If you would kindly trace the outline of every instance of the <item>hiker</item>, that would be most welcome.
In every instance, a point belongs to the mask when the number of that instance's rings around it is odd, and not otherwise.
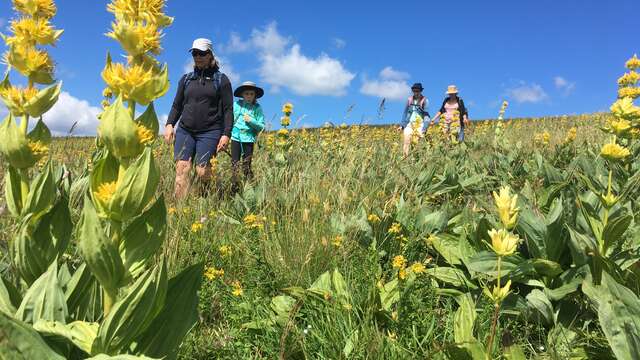
[[[400,127],[403,131],[403,153],[405,157],[408,156],[412,138],[415,136],[422,138],[424,133],[424,122],[429,120],[429,114],[427,110],[428,106],[428,99],[422,95],[423,87],[421,83],[415,83],[411,88],[413,94],[408,99],[403,114],[402,121]]]
[[[463,101],[458,95],[458,88],[454,85],[449,85],[446,93],[447,97],[445,98],[439,112],[432,118],[431,125],[432,125],[444,114],[444,129],[445,133],[450,135],[452,130],[458,130],[457,139],[460,142],[464,141],[464,132],[465,126],[469,126],[470,122],[468,118],[468,113]]]
[[[221,72],[210,39],[199,38],[194,41],[190,51],[194,61],[194,67],[193,71],[182,76],[179,82],[173,104],[165,126],[164,137],[168,144],[174,143],[174,159],[176,163],[175,197],[180,200],[187,195],[190,187],[190,169],[194,162],[197,176],[204,188],[212,179],[211,161],[218,152],[226,150],[230,139],[233,123],[233,97],[231,83],[227,76]]]
[[[264,117],[262,109],[257,100],[264,95],[264,90],[251,81],[246,81],[234,91],[234,96],[241,98],[234,103],[233,111],[234,115],[234,123],[232,131],[231,140],[232,172],[233,193],[239,192],[240,181],[239,179],[240,163],[242,168],[245,179],[250,181],[253,177],[252,167],[252,158],[254,151],[254,145],[258,135],[264,128]]]

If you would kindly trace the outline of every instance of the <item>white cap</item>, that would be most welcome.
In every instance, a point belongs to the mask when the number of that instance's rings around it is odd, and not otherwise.
[[[211,40],[204,38],[199,38],[195,40],[194,39],[192,46],[190,50],[191,51],[196,49],[202,51],[211,51],[213,54],[213,49]]]

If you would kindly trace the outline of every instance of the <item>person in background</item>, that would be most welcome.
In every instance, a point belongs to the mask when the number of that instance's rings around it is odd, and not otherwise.
[[[258,135],[264,128],[264,117],[262,109],[257,100],[264,95],[264,91],[253,82],[246,81],[234,91],[234,96],[241,98],[234,103],[234,125],[232,130],[231,141],[232,171],[233,177],[232,181],[233,185],[232,192],[235,193],[240,189],[239,169],[241,165],[245,179],[250,181],[253,177],[252,166],[252,159],[254,151],[254,145]]]
[[[190,50],[194,61],[194,70],[187,74],[183,75],[178,84],[176,93],[171,110],[166,123],[164,133],[165,141],[169,144],[174,143],[174,157],[176,164],[175,197],[180,200],[187,195],[190,187],[190,171],[193,162],[195,164],[196,176],[205,185],[212,179],[211,160],[218,152],[226,149],[230,139],[233,122],[233,97],[231,83],[227,76],[221,72],[213,50],[212,43],[209,39],[200,38],[195,40]]]
[[[468,117],[468,113],[463,101],[459,96],[457,87],[454,85],[449,85],[446,93],[447,97],[445,98],[439,112],[432,118],[431,125],[432,125],[442,116],[444,115],[444,127],[446,134],[450,134],[452,128],[459,128],[457,139],[460,142],[464,141],[464,132],[465,126],[469,126],[470,122]]]
[[[414,136],[423,137],[424,131],[424,122],[429,120],[429,114],[427,110],[429,102],[427,98],[422,95],[423,87],[421,83],[415,83],[411,88],[413,94],[408,99],[403,114],[402,121],[400,125],[400,129],[403,130],[403,154],[406,158],[408,156],[412,139]]]

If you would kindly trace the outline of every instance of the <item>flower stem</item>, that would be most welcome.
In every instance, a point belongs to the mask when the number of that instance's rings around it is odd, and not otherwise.
[[[116,300],[117,294],[116,296],[117,291],[109,290],[105,288],[103,290],[103,317],[106,317],[109,313],[110,312],[112,307]]]
[[[23,206],[24,205],[27,198],[30,190],[28,169],[18,169],[20,181],[21,196],[21,200]]]
[[[132,120],[136,121],[135,120],[135,111],[136,105],[135,101],[132,100],[128,100],[128,109],[130,113]]]
[[[25,114],[22,119],[21,123],[20,124],[20,129],[23,135],[25,135],[27,134],[29,119],[29,115]]]
[[[500,303],[496,303],[494,306],[494,312],[492,320],[491,328],[489,337],[486,350],[486,358],[487,360],[491,360],[492,358],[491,354],[492,354],[493,343],[494,341],[495,335],[497,331],[497,327],[498,319],[500,311]]]

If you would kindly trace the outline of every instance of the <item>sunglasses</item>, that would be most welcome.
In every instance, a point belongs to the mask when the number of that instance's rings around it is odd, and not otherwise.
[[[209,55],[209,52],[207,51],[193,50],[192,52],[192,56],[195,57],[203,57],[207,56],[208,53]]]

